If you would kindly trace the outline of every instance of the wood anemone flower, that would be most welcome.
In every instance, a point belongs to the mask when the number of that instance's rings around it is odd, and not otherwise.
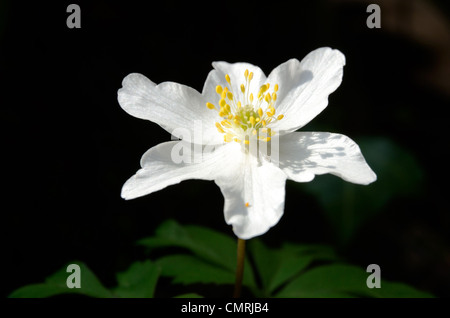
[[[157,85],[143,75],[135,73],[126,76],[118,93],[118,100],[122,108],[133,116],[156,123],[181,140],[165,142],[150,148],[141,159],[142,168],[124,184],[121,196],[126,199],[131,199],[151,193],[188,179],[214,180],[220,188],[225,200],[224,207],[225,221],[232,226],[237,238],[248,239],[263,234],[280,220],[284,209],[286,179],[302,182],[310,182],[316,175],[331,173],[349,182],[366,185],[376,180],[376,176],[366,162],[357,144],[348,137],[340,134],[321,132],[296,132],[327,107],[329,94],[335,91],[342,81],[345,57],[340,51],[329,48],[320,48],[311,52],[300,62],[296,59],[291,59],[275,68],[267,78],[258,66],[245,63],[214,62],[201,93],[192,88],[172,82],[164,82]]]

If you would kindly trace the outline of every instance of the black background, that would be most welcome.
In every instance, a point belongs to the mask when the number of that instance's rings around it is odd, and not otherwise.
[[[343,83],[331,96],[329,107],[305,128],[344,133],[357,141],[359,136],[385,136],[412,152],[425,172],[421,195],[395,202],[382,214],[368,224],[351,246],[340,252],[354,263],[366,264],[370,262],[390,265],[382,268],[389,278],[403,281],[441,296],[450,296],[450,220],[448,204],[448,111],[450,92],[449,55],[449,7],[445,1],[429,1],[436,15],[416,21],[412,18],[423,1],[370,1],[381,5],[382,29],[369,29],[366,25],[368,1],[303,1],[296,4],[275,1],[270,3],[246,2],[202,3],[159,1],[157,5],[151,2],[77,1],[81,8],[81,29],[69,29],[66,25],[68,1],[54,3],[3,1],[1,5],[0,43],[1,113],[3,189],[2,193],[3,275],[2,294],[6,296],[21,285],[40,282],[70,260],[83,260],[108,287],[115,284],[115,272],[125,269],[132,261],[146,257],[134,244],[137,239],[151,235],[158,224],[171,217],[183,223],[201,224],[232,235],[231,229],[223,221],[223,198],[218,188],[211,182],[190,180],[142,198],[126,201],[119,198],[122,185],[139,167],[139,159],[148,148],[170,139],[170,135],[155,124],[131,117],[122,110],[117,101],[117,92],[124,77],[131,72],[140,72],[155,82],[172,81],[188,85],[200,91],[214,60],[245,61],[260,66],[266,74],[279,64],[294,57],[300,60],[313,49],[326,45],[341,50],[346,56]],[[334,244],[333,232],[311,197],[294,191],[288,182],[285,214],[279,224],[262,237],[265,242],[274,246],[285,240]],[[436,21],[443,22],[444,37],[432,31]]]

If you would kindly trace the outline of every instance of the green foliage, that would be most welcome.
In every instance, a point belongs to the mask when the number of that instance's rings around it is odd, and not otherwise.
[[[313,194],[318,200],[331,224],[335,230],[340,243],[344,245],[349,242],[358,229],[373,216],[381,212],[393,198],[413,194],[419,189],[423,173],[417,161],[407,150],[403,149],[387,138],[362,138],[358,142],[368,163],[377,175],[377,181],[367,186],[352,184],[332,175],[317,176],[312,182],[293,185],[304,191]]]
[[[9,297],[49,297],[62,294],[73,293],[91,297],[153,298],[160,275],[170,278],[176,296],[177,286],[182,285],[191,291],[175,297],[184,298],[198,298],[203,296],[195,289],[206,284],[214,284],[218,287],[228,285],[231,293],[235,278],[236,254],[236,242],[232,238],[209,229],[197,226],[183,226],[171,220],[162,224],[157,230],[154,236],[140,240],[139,244],[153,251],[157,249],[161,256],[154,261],[135,262],[125,271],[117,274],[117,286],[111,289],[104,287],[92,271],[83,262],[71,262],[80,266],[81,288],[67,288],[66,281],[70,273],[66,272],[67,265],[47,278],[44,283],[25,286],[11,293]],[[248,242],[243,284],[256,297],[427,297],[431,295],[404,284],[381,280],[381,288],[367,288],[366,281],[370,274],[365,269],[344,263],[329,246],[284,243],[280,248],[267,247],[261,240],[253,239]],[[175,254],[164,254],[172,248],[176,248]]]
[[[403,284],[389,282],[382,280],[382,288],[367,288],[366,281],[370,274],[363,269],[350,265],[344,264],[331,247],[323,245],[313,245],[284,243],[280,248],[270,248],[263,244],[261,240],[253,239],[248,242],[244,284],[248,287],[256,297],[429,297],[430,295]],[[180,247],[186,251],[161,257],[156,262],[162,269],[162,276],[172,277],[172,283],[185,285],[206,284],[233,284],[235,279],[236,253],[236,241],[225,235],[199,226],[182,226],[171,219],[161,225],[154,236],[140,240],[139,244],[153,249],[172,247]],[[259,285],[255,282],[259,277]]]
[[[157,264],[153,263],[149,260],[142,262],[135,262],[124,272],[117,274],[117,278],[118,286],[114,290],[114,294],[119,297],[128,298],[149,298],[153,297],[155,289],[160,273],[160,268]]]
[[[296,298],[310,298],[325,297],[330,298],[353,297],[380,297],[384,298],[391,297],[399,298],[400,297],[430,297],[430,295],[403,284],[382,281],[381,288],[367,288],[366,281],[369,275],[366,271],[358,267],[351,265],[338,263],[316,267],[295,278],[286,285],[275,297]]]
[[[175,282],[188,284],[193,282],[194,277],[198,277],[198,282],[205,283],[228,284],[234,284],[235,276],[235,269],[237,260],[236,247],[236,241],[228,236],[210,229],[192,225],[182,226],[172,220],[163,223],[157,230],[155,236],[143,239],[138,242],[139,245],[145,246],[151,249],[167,247],[181,247],[194,255],[190,256],[183,254],[177,254],[164,257],[158,261],[162,268],[162,275],[174,277]],[[247,267],[244,273],[243,284],[251,288],[257,287],[256,286],[252,269]],[[183,264],[182,268],[179,264]]]
[[[253,257],[255,265],[261,280],[262,288],[262,296],[271,296],[275,290],[304,270],[314,261],[330,261],[338,259],[330,247],[318,245],[301,245],[285,244],[279,249],[271,249],[267,247],[259,240],[253,240],[250,245],[250,252]]]
[[[77,294],[90,297],[103,298],[123,297],[126,298],[132,297],[137,298],[152,297],[159,274],[159,269],[157,265],[148,260],[144,262],[135,262],[124,272],[117,275],[118,286],[110,290],[103,286],[96,276],[84,263],[77,261],[72,262],[69,264],[76,264],[80,266],[80,272],[81,288],[68,288],[66,282],[67,278],[71,274],[66,272],[67,266],[65,266],[55,273],[47,278],[44,283],[24,286],[12,292],[9,296],[11,298],[42,298],[65,294]]]
[[[172,277],[174,283],[191,284],[198,283],[209,284],[207,283],[224,284],[232,284],[234,281],[234,274],[232,271],[225,269],[219,265],[206,262],[199,258],[192,255],[176,254],[174,255],[169,255],[158,259],[157,264],[159,264],[163,270],[161,275]]]
[[[28,285],[20,288],[11,293],[8,297],[15,298],[39,298],[50,297],[55,295],[71,293],[85,295],[85,296],[103,298],[112,297],[113,295],[110,291],[103,286],[96,276],[84,263],[78,261],[74,261],[68,264],[76,264],[80,266],[80,271],[82,274],[80,275],[81,285],[82,288],[68,288],[66,282],[70,273],[67,273],[67,265],[62,268],[47,278],[44,283],[38,284]]]

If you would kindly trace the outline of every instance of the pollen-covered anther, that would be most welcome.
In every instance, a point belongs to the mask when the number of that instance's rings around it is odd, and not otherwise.
[[[220,133],[225,133],[224,129],[222,127],[219,123],[214,124],[216,125],[217,129]]]

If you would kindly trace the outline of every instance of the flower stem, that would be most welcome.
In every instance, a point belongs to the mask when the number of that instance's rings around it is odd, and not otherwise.
[[[239,298],[241,294],[242,281],[243,277],[244,266],[245,254],[245,240],[238,238],[237,247],[237,263],[236,274],[235,287],[233,297],[235,298]]]

